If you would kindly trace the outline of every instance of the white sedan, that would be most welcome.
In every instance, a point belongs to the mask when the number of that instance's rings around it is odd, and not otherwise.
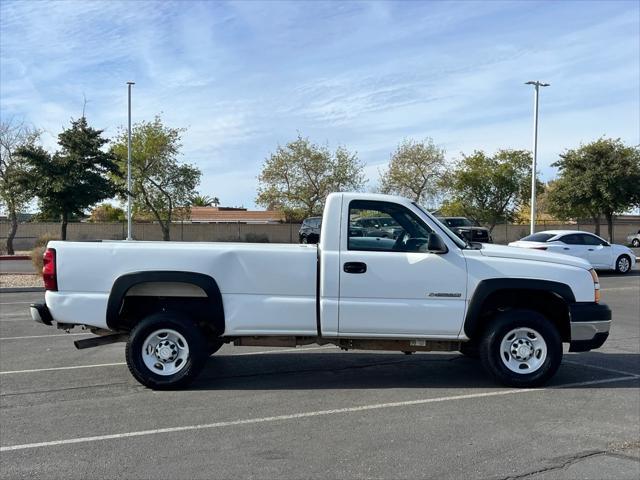
[[[514,242],[509,243],[509,246],[542,250],[580,257],[590,262],[595,269],[605,269],[614,270],[620,273],[628,273],[636,263],[636,257],[632,250],[623,245],[611,244],[605,240],[593,234],[581,231],[561,230],[549,230],[530,235]]]
[[[640,247],[640,230],[635,234],[631,234],[627,236],[627,243],[633,247],[636,248]]]

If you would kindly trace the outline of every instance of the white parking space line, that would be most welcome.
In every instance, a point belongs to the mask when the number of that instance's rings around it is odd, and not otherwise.
[[[632,375],[606,379],[563,384],[552,387],[535,389],[519,389],[495,391],[471,394],[430,398],[396,402],[384,403],[317,411],[305,412],[276,416],[242,419],[220,422],[172,427],[159,429],[136,431],[113,434],[57,440],[44,442],[1,446],[0,452],[12,451],[66,445],[153,435],[211,429],[283,421],[322,416],[329,416],[375,410],[406,407],[428,404],[479,398],[494,397],[547,391],[562,388],[580,387],[639,379],[639,375]]]
[[[602,288],[601,286],[601,291],[629,291],[633,290],[640,293],[640,283],[638,286],[620,287],[614,287]]]
[[[584,367],[590,367],[598,370],[605,371],[612,373],[625,375],[638,376],[639,374],[631,372],[616,369],[612,369],[607,367],[602,367],[587,363],[583,363],[567,360],[562,360],[563,365],[565,363],[579,366]]]
[[[27,304],[36,303],[34,302],[2,302],[1,304],[0,302],[0,306],[5,305],[18,305]]]
[[[95,335],[91,333],[69,333],[67,334],[63,334],[41,335],[23,336],[9,337],[0,337],[0,341],[11,340],[37,339],[45,338],[60,337],[78,336],[82,336]]]
[[[40,372],[69,370],[91,368],[118,366],[126,365],[126,362],[117,362],[112,363],[89,365],[82,365],[61,367],[57,367],[34,369],[7,371],[0,371],[0,375],[23,374]],[[281,349],[277,349],[265,351],[244,352],[225,355],[226,356],[242,356],[251,355],[268,354],[288,352],[297,352],[313,350],[318,350],[332,348],[338,348],[333,346],[322,346],[318,347],[301,348]]]
[[[33,369],[10,371],[4,371],[0,372],[0,375],[21,374],[52,371],[57,371],[79,369],[91,368],[126,365],[126,362],[118,362],[116,363],[112,363],[89,365],[70,366],[64,367],[57,367],[37,369]]]

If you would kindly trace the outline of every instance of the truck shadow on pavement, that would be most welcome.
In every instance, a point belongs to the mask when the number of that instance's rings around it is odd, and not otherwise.
[[[479,361],[456,354],[421,354],[407,355],[391,353],[344,353],[329,351],[325,353],[304,353],[278,353],[259,355],[215,355],[211,357],[201,375],[191,388],[197,390],[278,390],[403,389],[436,388],[491,389],[499,386],[482,367]],[[564,388],[628,388],[640,385],[640,354],[632,353],[594,353],[566,354],[558,372],[547,387]],[[633,376],[639,378],[614,381],[614,379]]]

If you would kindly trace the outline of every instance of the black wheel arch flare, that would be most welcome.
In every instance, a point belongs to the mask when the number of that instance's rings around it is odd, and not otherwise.
[[[544,292],[551,292],[563,299],[568,304],[575,303],[575,296],[570,286],[564,283],[546,280],[519,278],[497,278],[495,279],[486,279],[479,282],[469,303],[465,317],[463,330],[467,337],[472,339],[482,325],[482,310],[484,302],[494,293],[500,291],[507,293],[510,291],[521,291],[526,290]]]
[[[112,287],[107,304],[106,317],[107,326],[112,329],[117,329],[121,309],[127,292],[134,286],[141,283],[170,282],[193,284],[204,291],[210,305],[210,319],[217,331],[224,332],[224,312],[221,292],[215,279],[208,275],[200,273],[179,271],[144,271],[128,273],[117,278]]]

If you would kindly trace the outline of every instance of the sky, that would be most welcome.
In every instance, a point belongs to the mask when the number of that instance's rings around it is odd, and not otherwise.
[[[196,164],[202,171],[200,193],[221,198],[222,205],[255,207],[257,177],[264,161],[278,147],[302,135],[333,149],[343,144],[365,162],[371,190],[396,147],[404,138],[432,138],[451,161],[475,150],[492,152],[499,148],[532,149],[533,88],[523,83],[538,79],[552,84],[540,92],[539,172],[545,182],[556,174],[552,164],[565,149],[606,136],[620,138],[631,146],[640,144],[640,1],[439,1],[351,2],[201,1],[155,2],[2,0],[0,8],[0,115],[3,120],[23,121],[43,130],[43,146],[55,151],[57,134],[85,109],[89,123],[111,137],[127,122],[127,81],[133,81],[133,123],[160,115],[167,126],[184,128],[181,161]]]

